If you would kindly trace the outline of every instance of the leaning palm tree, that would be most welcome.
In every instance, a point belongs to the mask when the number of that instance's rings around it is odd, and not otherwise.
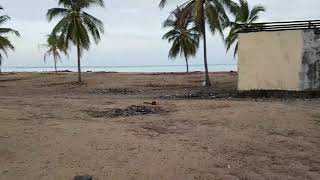
[[[206,22],[207,22],[212,33],[220,32],[221,35],[223,35],[222,31],[227,21],[228,23],[228,17],[225,8],[228,8],[232,12],[235,3],[231,0],[188,0],[178,7],[184,10],[184,13],[192,15],[196,26],[199,33],[203,39],[204,56],[205,74],[205,80],[206,86],[212,86],[209,78],[209,74],[207,56],[206,30]],[[161,8],[164,7],[168,0],[161,0],[159,5]],[[182,21],[184,21],[183,18],[188,17],[185,15],[182,16]]]
[[[179,54],[185,58],[187,72],[189,72],[189,66],[188,59],[191,57],[196,55],[197,50],[199,46],[199,35],[197,31],[196,31],[194,27],[192,27],[188,29],[189,25],[192,21],[189,20],[191,20],[191,16],[188,17],[190,18],[186,18],[184,22],[180,21],[179,23],[179,19],[182,14],[183,16],[183,12],[184,11],[179,8],[178,8],[174,11],[173,11],[166,21],[165,20],[163,27],[168,28],[166,27],[173,28],[167,32],[163,37],[163,40],[168,40],[169,43],[172,43],[172,46],[169,52],[169,57],[172,58],[176,58]]]
[[[238,51],[238,33],[241,29],[241,27],[245,26],[249,26],[256,21],[259,17],[259,13],[264,12],[265,8],[262,6],[255,6],[251,9],[247,1],[245,0],[239,0],[239,4],[236,4],[236,7],[232,14],[235,17],[233,22],[229,22],[230,28],[231,26],[230,31],[226,39],[225,40],[227,51],[229,51],[233,44],[235,44],[234,55],[235,57]]]
[[[81,58],[83,51],[89,49],[91,44],[90,35],[97,44],[100,40],[100,33],[103,33],[104,29],[103,23],[98,19],[94,17],[83,10],[90,8],[93,4],[104,8],[104,0],[59,0],[59,5],[63,6],[61,9],[60,7],[49,9],[46,16],[50,22],[54,18],[60,16],[62,18],[54,28],[52,34],[59,34],[59,39],[63,41],[65,45],[65,47],[69,47],[70,42],[75,45],[77,49],[78,65],[78,82],[82,82],[81,73]]]
[[[6,57],[8,54],[7,50],[13,50],[15,49],[13,45],[9,39],[8,39],[7,35],[10,33],[12,33],[19,37],[21,37],[20,36],[19,32],[10,28],[0,28],[0,74],[1,72],[1,68],[3,57],[3,53]],[[1,25],[10,20],[10,17],[7,15],[1,15],[0,18],[0,25]],[[0,10],[4,10],[3,9],[0,5]]]
[[[58,61],[61,61],[61,56],[60,54],[62,53],[68,56],[67,48],[66,48],[64,44],[59,38],[56,34],[51,34],[47,36],[47,44],[43,44],[40,46],[47,48],[47,50],[44,55],[44,61],[46,62],[48,57],[52,55],[53,56],[55,72],[56,74],[58,73],[57,69],[57,65]]]

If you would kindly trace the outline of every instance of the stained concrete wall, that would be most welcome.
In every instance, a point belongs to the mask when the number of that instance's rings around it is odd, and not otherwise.
[[[301,78],[301,89],[308,90],[310,90],[319,89],[320,85],[320,34],[314,32],[316,31],[313,30],[305,30],[303,33],[303,38],[304,44],[302,64],[302,70],[300,74]]]
[[[239,69],[238,90],[299,90],[316,89],[320,87],[320,80],[319,76],[320,64],[320,36],[315,34],[313,30],[292,30],[288,31],[265,32],[245,33],[239,34]]]

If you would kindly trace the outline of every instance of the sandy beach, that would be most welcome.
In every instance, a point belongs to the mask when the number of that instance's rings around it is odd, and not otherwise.
[[[77,77],[76,73],[61,73],[57,75],[50,73],[8,73],[0,76],[0,180],[38,179],[43,180],[71,180],[74,176],[87,174],[93,176],[95,180],[117,179],[122,180],[160,179],[175,180],[235,180],[239,179],[256,180],[300,180],[305,179],[316,180],[320,179],[320,100],[316,99],[309,100],[299,99],[282,100],[272,99],[249,99],[229,98],[229,93],[236,91],[237,73],[221,73],[209,74],[214,82],[212,88],[204,89],[201,85],[203,74],[199,73],[187,74],[183,73],[173,74],[104,73],[83,73],[84,84],[80,85],[75,82]],[[151,105],[154,100],[157,105]],[[203,99],[202,94],[207,95]]]

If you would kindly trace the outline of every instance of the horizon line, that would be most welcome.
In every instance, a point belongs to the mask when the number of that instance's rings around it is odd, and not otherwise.
[[[186,66],[184,65],[135,65],[131,66],[125,65],[116,65],[114,66],[82,66],[82,68],[129,68],[146,67],[177,67]],[[51,68],[51,66],[4,66],[1,68]],[[234,66],[239,64],[207,64],[210,66]],[[60,68],[73,68],[78,66],[76,65],[72,66],[57,66]],[[203,66],[203,64],[189,64],[189,66]]]

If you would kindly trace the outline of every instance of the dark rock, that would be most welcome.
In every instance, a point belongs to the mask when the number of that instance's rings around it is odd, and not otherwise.
[[[101,111],[87,110],[86,112],[91,116],[97,118],[107,117],[108,118],[123,117],[138,116],[151,114],[155,114],[160,113],[165,111],[163,109],[159,107],[143,106],[141,106],[133,105],[123,109],[118,108],[105,111]]]
[[[83,175],[85,176],[76,176],[75,175],[74,180],[93,180],[93,177],[88,175]]]
[[[126,88],[111,88],[107,89],[99,88],[97,89],[95,89],[89,92],[89,93],[99,95],[134,95],[143,93],[143,91],[142,90],[138,90]]]

